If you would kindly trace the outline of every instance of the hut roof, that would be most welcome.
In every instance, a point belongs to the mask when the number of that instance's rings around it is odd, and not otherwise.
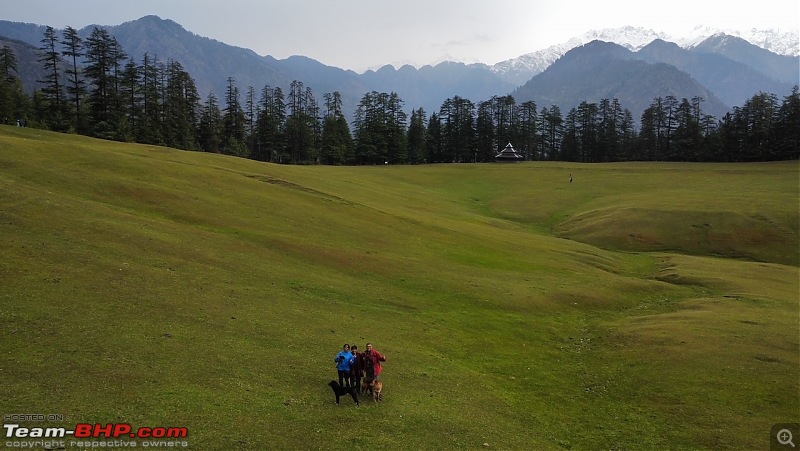
[[[511,143],[508,143],[506,147],[495,156],[496,161],[524,161],[524,156],[517,152],[513,147]]]

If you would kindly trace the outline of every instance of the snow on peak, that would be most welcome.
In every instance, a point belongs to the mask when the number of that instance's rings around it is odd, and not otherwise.
[[[584,34],[580,39],[584,43],[597,40],[616,43],[633,51],[639,50],[656,39],[669,40],[669,36],[663,33],[656,32],[652,30],[636,27],[627,26],[619,28],[608,28],[600,30],[592,30]]]
[[[772,29],[764,30],[752,29],[741,32],[737,30],[724,30],[698,25],[680,36],[671,36],[665,33],[639,27],[628,26],[617,28],[609,28],[598,30],[591,30],[581,36],[570,39],[566,42],[500,62],[490,67],[492,70],[512,82],[523,83],[535,75],[543,71],[569,50],[595,40],[599,40],[616,43],[636,52],[656,39],[675,43],[684,48],[694,47],[706,39],[716,34],[724,34],[739,37],[753,44],[778,54],[796,56],[800,55],[800,41],[797,30],[781,30]]]

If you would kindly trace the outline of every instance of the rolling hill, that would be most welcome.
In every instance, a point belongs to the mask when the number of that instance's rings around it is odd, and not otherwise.
[[[0,125],[0,340],[2,344],[0,410],[62,414],[64,422],[21,422],[22,427],[123,423],[138,427],[186,427],[188,446],[195,449],[597,449],[763,449],[773,423],[797,420],[800,372],[798,310],[798,167],[796,162],[749,164],[603,164],[545,163],[352,167],[272,165],[234,157],[107,141]],[[362,347],[368,340],[386,355],[383,402],[335,405],[327,382],[336,376],[332,358],[346,341]]]

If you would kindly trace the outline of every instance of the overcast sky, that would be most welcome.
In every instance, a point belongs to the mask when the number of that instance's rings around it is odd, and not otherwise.
[[[408,63],[417,66],[448,60],[492,64],[561,43],[588,31],[631,25],[677,36],[699,25],[734,30],[773,28],[797,32],[800,27],[800,0],[752,0],[744,4],[727,0],[672,0],[661,2],[634,0],[404,0],[127,0],[0,0],[0,19],[64,28],[68,25],[77,28],[93,24],[116,25],[151,14],[175,21],[193,33],[252,50],[259,54],[283,58],[296,54],[308,56],[329,65],[360,71],[389,63],[397,66]]]

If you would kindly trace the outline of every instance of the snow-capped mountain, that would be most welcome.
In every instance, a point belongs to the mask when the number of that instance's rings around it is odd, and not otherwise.
[[[721,33],[742,38],[755,45],[777,54],[795,56],[800,55],[800,42],[797,31],[752,29],[743,32],[736,30],[722,30],[699,26],[694,28],[682,36],[671,36],[665,33],[638,27],[626,26],[627,27],[592,30],[583,35],[553,46],[498,63],[489,67],[492,71],[511,83],[521,85],[535,75],[543,71],[570,50],[596,40],[616,43],[632,51],[637,51],[656,39],[673,42],[687,49],[694,47],[709,37]]]
[[[720,34],[730,35],[744,39],[752,44],[780,55],[796,56],[800,56],[800,39],[797,31],[791,30],[769,29],[752,29],[743,31],[731,29],[716,29],[707,27],[697,26],[686,35],[681,37],[675,37],[666,40],[674,42],[685,48],[690,48],[697,45],[709,37]]]

